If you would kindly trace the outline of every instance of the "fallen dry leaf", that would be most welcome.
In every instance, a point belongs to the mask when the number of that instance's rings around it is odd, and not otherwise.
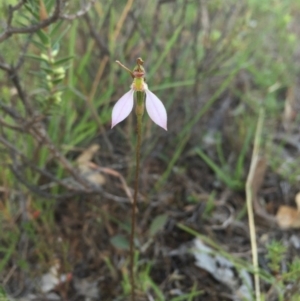
[[[98,280],[92,280],[87,278],[82,279],[78,278],[74,278],[74,283],[73,281],[74,287],[78,295],[86,297],[85,300],[99,300],[100,296],[100,292],[98,286]]]
[[[297,205],[297,209],[290,206],[286,206],[284,205],[279,207],[279,209],[276,215],[276,219],[279,226],[283,229],[296,228],[300,228],[300,193],[298,193],[295,198],[295,201]]]
[[[91,161],[93,157],[99,149],[99,145],[93,144],[88,148],[84,151],[82,153],[76,160],[77,165],[80,172],[82,176],[83,176],[90,182],[98,186],[101,186],[105,184],[105,179],[103,175],[98,171],[92,168],[92,166],[93,166]]]
[[[84,165],[90,162],[95,154],[96,154],[100,147],[96,144],[94,144],[89,147],[89,148],[82,152],[82,153],[76,160],[77,163],[80,167],[80,165]]]
[[[45,293],[49,292],[57,287],[59,284],[64,282],[68,280],[69,279],[67,274],[64,274],[60,275],[59,272],[60,265],[59,261],[56,261],[52,267],[50,268],[49,272],[41,276],[40,287],[41,292]]]
[[[196,260],[195,265],[205,270],[209,273],[218,281],[230,288],[234,296],[234,300],[252,300],[252,293],[253,287],[252,280],[249,274],[245,269],[241,269],[237,270],[233,263],[229,260],[216,252],[211,248],[206,245],[199,238],[195,238],[193,242],[193,247],[191,251],[194,256]]]

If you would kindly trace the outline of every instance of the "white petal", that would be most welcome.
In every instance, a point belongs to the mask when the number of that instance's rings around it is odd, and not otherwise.
[[[163,104],[155,94],[148,90],[145,90],[146,96],[146,108],[149,115],[152,120],[158,125],[164,129],[167,130],[167,113],[165,108]]]
[[[134,90],[130,90],[130,91],[123,95],[117,102],[114,106],[113,108],[112,115],[112,121],[111,128],[115,127],[114,126],[122,121],[129,115],[133,108],[134,103],[134,99],[133,94],[134,94]]]

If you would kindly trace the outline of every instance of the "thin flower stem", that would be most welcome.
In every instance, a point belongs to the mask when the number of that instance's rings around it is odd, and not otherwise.
[[[136,104],[137,126],[137,133],[136,156],[136,161],[135,180],[134,195],[132,207],[131,233],[130,240],[130,267],[131,289],[131,301],[135,301],[135,286],[134,263],[134,239],[135,233],[136,215],[137,199],[139,184],[139,180],[140,158],[140,154],[142,130],[142,119],[144,111],[144,100],[145,96],[144,92],[136,92],[136,100],[137,100]]]

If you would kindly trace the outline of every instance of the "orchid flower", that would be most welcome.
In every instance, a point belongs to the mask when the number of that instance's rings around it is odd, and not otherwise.
[[[140,156],[142,136],[142,120],[145,108],[145,107],[151,119],[158,125],[167,131],[167,113],[163,104],[156,95],[151,92],[148,88],[148,86],[145,81],[145,71],[143,67],[143,60],[138,57],[136,66],[132,71],[123,65],[118,60],[117,62],[120,66],[130,73],[133,79],[130,91],[124,94],[116,103],[113,108],[112,115],[112,120],[111,129],[126,118],[133,109],[135,103],[135,109],[137,125],[136,130],[137,135],[136,146],[136,161],[135,176],[134,195],[132,205],[130,245],[130,272],[131,294],[131,300],[135,301],[135,264],[134,257],[135,251],[134,240],[135,232],[137,200],[139,183]]]
[[[133,108],[134,104],[134,96],[136,92],[143,92],[145,95],[145,103],[148,114],[152,121],[167,131],[167,113],[165,108],[163,104],[159,98],[153,93],[149,90],[144,78],[145,74],[145,70],[142,66],[143,61],[140,58],[138,61],[138,66],[132,72],[127,68],[117,61],[117,62],[131,74],[133,78],[133,82],[130,90],[121,97],[113,107],[112,116],[112,121],[111,128],[112,128],[119,123],[125,119],[129,115]]]

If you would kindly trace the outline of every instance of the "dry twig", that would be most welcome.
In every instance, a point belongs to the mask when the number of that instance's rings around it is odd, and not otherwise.
[[[256,131],[252,156],[250,168],[247,179],[246,186],[246,199],[248,215],[250,235],[253,265],[255,273],[254,275],[255,285],[255,293],[257,301],[261,300],[260,297],[260,291],[259,270],[258,259],[255,226],[254,215],[253,211],[254,193],[253,184],[255,180],[255,171],[257,164],[259,160],[260,152],[260,148],[262,132],[262,128],[264,120],[264,107],[260,108]]]

